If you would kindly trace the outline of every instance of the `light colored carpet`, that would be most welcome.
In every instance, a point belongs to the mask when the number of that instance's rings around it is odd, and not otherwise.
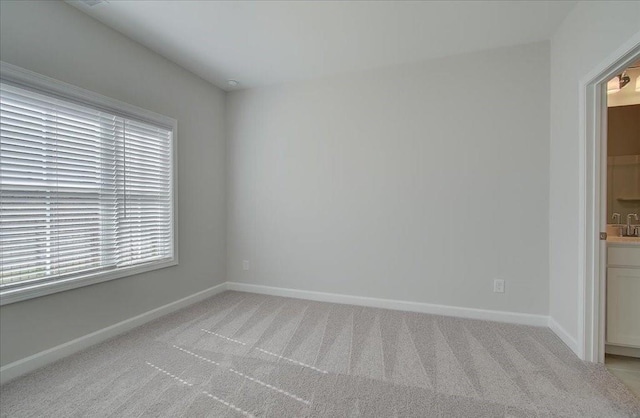
[[[581,362],[549,329],[275,297],[236,292],[226,292],[4,385],[0,390],[0,409],[2,417],[157,417],[227,417],[240,416],[295,417],[436,417],[533,417],[537,416],[616,417],[640,416],[640,402],[604,367]]]

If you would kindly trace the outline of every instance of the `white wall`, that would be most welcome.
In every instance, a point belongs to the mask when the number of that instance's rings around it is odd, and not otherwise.
[[[436,60],[430,62],[323,79],[230,93],[227,106],[229,170],[228,278],[233,281],[307,290],[547,315],[548,306],[549,43],[539,43]],[[491,293],[493,278],[506,279],[506,294]],[[251,270],[242,270],[243,259],[251,260]]]
[[[108,28],[63,2],[1,1],[0,6],[0,60],[178,119],[179,229],[180,266],[174,267],[4,306],[0,308],[0,364],[3,365],[100,329],[200,291],[225,281],[225,185],[224,92]]]
[[[575,340],[578,336],[578,317],[581,300],[578,284],[579,224],[578,220],[579,206],[579,132],[578,83],[612,53],[640,29],[640,2],[583,2],[579,3],[565,20],[551,41],[551,110],[550,187],[549,209],[550,217],[550,316]]]

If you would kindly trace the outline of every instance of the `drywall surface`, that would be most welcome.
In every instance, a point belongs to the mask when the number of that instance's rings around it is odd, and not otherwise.
[[[547,315],[548,306],[549,45],[545,42],[470,54],[423,63],[230,93],[227,102],[227,117],[229,165],[228,205],[228,277],[230,281],[295,289]],[[492,292],[494,277],[506,280],[505,294]],[[243,269],[243,260],[249,261],[248,270]]]
[[[1,1],[0,6],[0,60],[178,119],[179,256],[181,261],[178,266],[4,306],[0,308],[0,364],[4,365],[111,325],[208,288],[225,281],[225,184],[224,93],[220,90],[66,4],[57,1],[25,2]]]
[[[550,316],[573,338],[578,338],[579,310],[582,296],[579,291],[579,193],[580,186],[579,179],[580,166],[579,157],[579,82],[640,29],[640,2],[612,2],[580,2],[565,20],[551,41],[551,118],[549,224],[550,240]],[[610,13],[616,9],[620,13]]]

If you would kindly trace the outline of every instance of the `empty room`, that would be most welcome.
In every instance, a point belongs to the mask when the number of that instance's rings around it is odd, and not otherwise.
[[[640,417],[640,1],[380,1],[0,0],[0,417]]]

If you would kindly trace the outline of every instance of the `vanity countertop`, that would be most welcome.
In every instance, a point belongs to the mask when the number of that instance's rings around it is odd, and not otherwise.
[[[628,245],[633,246],[640,246],[640,237],[630,237],[612,236],[608,236],[607,240],[607,244],[614,244],[617,246],[624,246]]]

